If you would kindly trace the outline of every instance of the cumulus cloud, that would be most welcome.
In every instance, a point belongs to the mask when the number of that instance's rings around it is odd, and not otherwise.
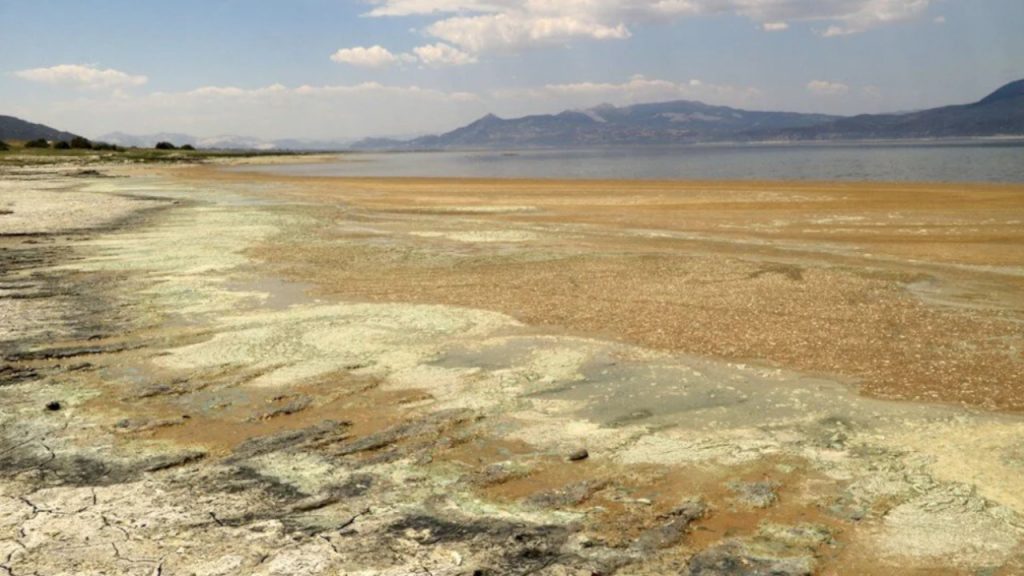
[[[418,60],[428,66],[456,66],[469,64],[477,62],[476,57],[444,43],[437,43],[432,45],[426,45],[414,48],[413,52]]]
[[[502,3],[467,0],[369,0],[370,4],[377,5],[367,15],[376,17],[391,16],[404,16],[443,13],[472,12],[495,11],[501,9]]]
[[[493,49],[521,47],[549,43],[565,42],[577,38],[586,38],[598,40],[621,39],[629,38],[631,34],[624,24],[607,25],[590,18],[584,18],[568,15],[541,15],[524,12],[503,13],[449,18],[433,23],[425,29],[428,34],[471,52],[480,52]]]
[[[430,67],[457,66],[478,62],[476,56],[465,52],[448,44],[439,42],[414,48],[411,53],[404,53],[396,54],[378,45],[367,47],[356,47],[339,50],[330,57],[335,62],[366,68],[381,68],[398,63],[414,63],[418,62]]]
[[[399,61],[400,57],[379,45],[375,45],[368,47],[356,47],[340,49],[331,56],[331,60],[342,63],[360,67],[373,68],[378,68],[390,65]]]
[[[813,80],[806,85],[807,90],[813,94],[821,96],[841,96],[847,94],[850,90],[849,86],[843,83],[820,80]]]
[[[556,2],[545,0],[366,0],[373,6],[366,15],[376,17],[392,17],[418,15],[439,18],[425,28],[427,33],[467,51],[474,52],[503,47],[519,47],[534,44],[566,41],[579,38],[603,40],[628,38],[631,34],[630,27],[638,23],[662,21],[668,18],[723,14],[732,14],[753,20],[766,31],[784,31],[791,22],[816,22],[825,25],[822,36],[836,36],[860,33],[877,27],[918,18],[924,14],[933,0],[563,0]]]
[[[148,80],[146,76],[129,74],[115,69],[101,69],[91,65],[63,64],[50,67],[29,69],[13,72],[16,77],[33,82],[57,85],[69,85],[81,88],[94,89],[117,89],[147,84]]]

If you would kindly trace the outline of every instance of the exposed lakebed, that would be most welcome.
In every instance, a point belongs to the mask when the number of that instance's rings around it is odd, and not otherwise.
[[[730,574],[891,573],[895,570],[958,574],[1011,574],[1022,569],[1024,421],[1018,415],[931,403],[883,400],[859,395],[852,378],[773,363],[683,352],[581,329],[582,324],[534,323],[503,308],[442,303],[428,290],[415,297],[392,268],[455,286],[447,272],[484,258],[535,266],[620,253],[637,231],[480,218],[519,218],[534,211],[390,211],[345,197],[346,184],[322,204],[295,190],[295,183],[183,178],[132,169],[124,179],[80,181],[46,172],[4,183],[0,203],[18,215],[24,195],[34,194],[33,219],[0,221],[4,321],[0,456],[0,565],[10,573],[383,574]],[[791,269],[765,266],[763,254],[750,253],[728,272],[759,290],[793,290]],[[353,257],[348,269],[383,292],[359,294],[324,270],[316,282],[305,273],[305,258],[326,252]],[[80,199],[90,216],[61,221],[63,201]],[[474,289],[499,301],[497,288],[476,284]]]

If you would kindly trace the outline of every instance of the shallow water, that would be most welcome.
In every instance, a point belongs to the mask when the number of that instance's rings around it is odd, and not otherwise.
[[[309,176],[539,178],[600,179],[741,180],[947,181],[968,182],[1024,182],[1024,141],[979,143],[851,144],[708,146],[572,150],[379,153],[353,154],[331,163],[251,167],[243,169]]]

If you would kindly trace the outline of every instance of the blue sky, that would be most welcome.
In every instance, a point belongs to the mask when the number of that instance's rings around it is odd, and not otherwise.
[[[5,48],[0,54],[0,111],[96,137],[108,132],[184,132],[202,136],[237,134],[268,138],[290,137],[344,139],[375,135],[410,135],[449,129],[489,112],[512,116],[613,103],[689,99],[748,108],[845,113],[907,110],[975,100],[1004,83],[1024,76],[1024,3],[1020,0],[429,0],[178,0],[171,2],[128,0],[0,0],[0,22]]]

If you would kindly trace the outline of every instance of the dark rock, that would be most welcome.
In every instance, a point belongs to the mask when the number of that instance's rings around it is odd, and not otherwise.
[[[62,406],[59,401],[51,401],[46,404],[46,409],[49,411],[57,411],[61,410]]]
[[[581,461],[589,458],[589,452],[585,449],[581,448],[569,454],[568,459],[571,461]]]

